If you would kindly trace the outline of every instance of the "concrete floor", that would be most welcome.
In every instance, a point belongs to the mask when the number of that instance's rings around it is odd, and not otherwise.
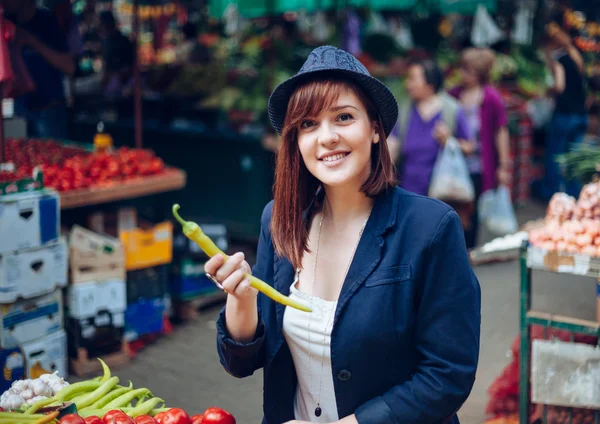
[[[160,340],[143,351],[126,367],[114,371],[124,381],[131,380],[136,387],[147,387],[157,395],[165,399],[168,405],[181,407],[191,413],[199,413],[211,405],[216,405],[230,411],[240,424],[259,423],[262,417],[262,372],[241,381],[228,375],[219,364],[215,347],[215,331],[214,320],[220,308],[216,307],[203,312],[196,321],[175,327],[173,334]],[[480,362],[477,381],[470,397],[458,414],[464,424],[479,424],[485,421],[484,411],[487,400],[487,388],[510,360],[508,354],[511,343],[519,331],[519,276],[518,261],[508,263],[480,266],[476,270],[482,289],[482,325]],[[538,310],[552,312],[587,319],[595,319],[595,284],[593,280],[536,272],[533,277],[534,291],[533,307]],[[519,220],[523,221],[543,215],[543,209],[534,205],[519,212]]]

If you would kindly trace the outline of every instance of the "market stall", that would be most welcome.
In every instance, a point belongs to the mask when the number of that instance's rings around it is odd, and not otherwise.
[[[0,421],[10,423],[55,424],[180,424],[235,424],[236,420],[228,411],[215,407],[199,407],[198,411],[186,411],[173,407],[167,407],[162,399],[152,393],[159,393],[153,389],[135,387],[131,381],[126,387],[105,363],[100,361],[105,373],[89,380],[81,381],[71,384],[55,373],[44,374],[38,377],[17,381],[4,391],[0,397]]]

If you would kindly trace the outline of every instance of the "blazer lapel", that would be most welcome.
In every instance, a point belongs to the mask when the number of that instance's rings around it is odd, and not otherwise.
[[[290,288],[293,282],[295,270],[290,262],[275,255],[274,264],[274,288],[284,295],[288,296],[290,292]],[[286,306],[276,302],[276,312],[278,325],[278,329],[281,331],[283,322],[283,318],[285,307]]]
[[[391,189],[377,197],[371,214],[358,245],[343,285],[339,298],[334,319],[334,326],[344,308],[350,299],[380,262],[385,241],[384,236],[387,230],[394,225],[397,214],[397,205],[398,201],[397,190]]]

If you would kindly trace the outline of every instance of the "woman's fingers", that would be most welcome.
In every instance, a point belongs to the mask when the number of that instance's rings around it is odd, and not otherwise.
[[[239,252],[229,257],[227,261],[221,266],[217,269],[215,274],[213,274],[216,278],[221,283],[227,279],[233,272],[239,268],[241,264],[244,260],[244,253]]]
[[[227,293],[233,294],[238,286],[245,277],[244,276],[245,273],[243,269],[237,269],[232,273],[224,280],[220,280],[222,285],[224,289]]]
[[[204,266],[205,272],[214,276],[219,268],[224,264],[224,257],[221,255],[216,255],[210,259],[206,262]]]

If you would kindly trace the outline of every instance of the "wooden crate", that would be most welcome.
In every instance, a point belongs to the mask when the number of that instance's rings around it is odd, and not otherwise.
[[[93,375],[100,375],[102,372],[102,367],[97,358],[90,358],[86,349],[84,348],[79,348],[77,358],[69,358],[69,364],[70,372],[77,376],[82,377]],[[128,343],[123,341],[118,351],[101,357],[102,360],[112,369],[124,366],[129,362],[130,358]]]
[[[71,248],[70,259],[70,283],[76,283],[113,279],[119,279],[125,281],[126,274],[123,250],[107,254],[100,252],[82,252]]]

